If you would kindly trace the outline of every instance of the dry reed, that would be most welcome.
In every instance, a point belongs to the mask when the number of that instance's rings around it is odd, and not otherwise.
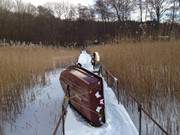
[[[32,87],[36,84],[40,83],[44,83],[46,78],[45,76],[45,72],[56,68],[61,67],[75,60],[79,53],[79,51],[75,49],[56,48],[46,47],[10,47],[6,46],[4,47],[0,47],[0,128],[1,130],[1,125],[3,125],[3,121],[13,121],[16,119],[16,115],[19,114],[26,105],[26,100],[27,100],[25,95],[28,93],[28,88]],[[33,95],[31,95],[31,98],[33,98]]]
[[[0,134],[3,134],[3,122],[7,120],[10,124],[16,120],[16,116],[22,112],[26,105],[27,100],[33,101],[36,95],[30,95],[30,100],[28,95],[29,89],[33,87],[37,84],[41,84],[42,85],[46,84],[46,80],[47,78],[45,72],[51,70],[61,67],[75,60],[79,54],[79,51],[75,49],[56,48],[46,47],[37,47],[33,46],[29,47],[25,46],[21,47],[16,46],[12,47],[8,46],[2,46],[0,49]]]
[[[18,85],[23,84],[30,82],[32,79],[34,75],[38,75],[45,72],[45,71],[56,68],[59,66],[61,66],[69,61],[69,62],[75,59],[78,55],[78,51],[74,49],[70,49],[60,48],[59,49],[55,48],[50,48],[44,47],[46,48],[38,47],[4,47],[0,48],[0,84],[1,86],[0,91],[1,89],[5,89],[8,87],[14,87]]]
[[[120,82],[120,88],[129,91],[140,101],[153,117],[157,118],[157,119],[168,131],[173,130],[175,131],[171,131],[172,134],[179,133],[180,125],[180,110],[179,106],[180,100],[180,47],[180,40],[175,42],[153,42],[129,43],[113,44],[109,44],[102,46],[98,46],[91,48],[90,47],[91,51],[99,51],[102,61],[108,69],[112,72],[119,78]]]
[[[156,42],[154,43],[138,43],[134,44],[130,43],[124,43],[117,45],[108,45],[91,48],[99,52],[103,62],[110,70],[120,78],[122,87],[131,90],[136,93],[138,90],[141,94],[141,99],[143,95],[153,91],[157,92],[164,91],[173,91],[177,94],[175,95],[180,98],[180,60],[179,62],[180,56],[180,42]]]

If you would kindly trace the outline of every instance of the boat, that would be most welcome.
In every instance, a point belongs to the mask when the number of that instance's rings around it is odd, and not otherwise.
[[[103,82],[101,77],[83,68],[79,65],[68,66],[61,74],[60,77],[60,82],[64,91],[65,95],[69,100],[69,104],[92,125],[96,127],[98,127],[102,126],[105,122],[105,110],[104,97],[103,86]]]

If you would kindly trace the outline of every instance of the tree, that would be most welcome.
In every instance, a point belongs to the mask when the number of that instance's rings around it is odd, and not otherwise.
[[[48,9],[42,6],[38,6],[38,12],[39,16],[50,17],[54,16],[53,11],[50,9]]]
[[[30,3],[29,2],[26,6],[26,13],[36,16],[37,14],[37,8],[33,5]]]
[[[172,6],[170,8],[170,13],[167,15],[169,16],[172,23],[174,23],[177,16],[177,12],[178,8],[177,4],[177,0],[171,0]]]
[[[7,10],[9,11],[12,10],[13,6],[14,6],[14,2],[10,0],[0,0],[0,9]]]
[[[71,5],[69,11],[68,15],[68,19],[73,20],[75,20],[77,18],[77,14],[78,14],[76,9],[75,6]]]
[[[130,15],[130,13],[134,10],[135,6],[135,4],[133,0],[106,0],[109,5],[114,12],[115,16],[117,17],[118,21],[125,21],[129,19]]]
[[[87,20],[85,21],[90,20],[94,20],[95,18],[95,13],[93,9],[93,8],[85,6],[79,5],[78,6],[78,11],[79,19],[82,20]]]
[[[25,11],[25,4],[21,1],[23,0],[15,0],[15,11],[19,13],[24,13]]]
[[[170,7],[169,2],[168,0],[146,0],[146,2],[148,5],[148,10],[151,17],[151,19],[155,19],[159,25],[159,22],[160,24],[161,19],[165,13],[169,10]]]
[[[142,0],[138,0],[137,2],[138,8],[139,6],[140,16],[140,22],[144,21],[143,20],[142,18],[143,14],[143,4]]]
[[[63,14],[64,14],[64,4],[62,3],[53,3],[55,4],[54,9],[55,12],[59,19],[61,19]]]
[[[69,13],[71,9],[71,5],[67,2],[63,2],[65,1],[61,2],[58,2],[54,3],[54,11],[56,15],[57,15],[59,19],[67,19],[69,15]]]
[[[112,13],[111,13],[109,8],[107,2],[103,0],[97,0],[95,4],[95,9],[98,15],[100,16],[101,20],[107,22],[105,21],[109,21],[112,16]]]

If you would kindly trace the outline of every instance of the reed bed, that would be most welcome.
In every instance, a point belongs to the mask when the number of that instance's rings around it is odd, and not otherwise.
[[[55,48],[29,47],[4,47],[0,48],[0,82],[1,86],[0,90],[5,89],[11,87],[15,87],[21,84],[29,83],[35,75],[38,75],[43,73],[48,70],[54,69],[61,66],[69,61],[69,62],[75,59],[78,55],[78,51],[74,49]]]
[[[16,119],[16,115],[20,113],[21,113],[22,109],[26,106],[26,102],[27,98],[25,95],[27,95],[27,89],[34,86],[36,84],[42,83],[44,84],[46,80],[45,72],[50,70],[64,66],[64,65],[74,61],[77,56],[79,55],[79,51],[76,49],[69,48],[69,49],[62,48],[40,47],[25,47],[27,46],[21,47],[17,47],[3,46],[5,47],[0,47],[0,130],[1,130],[3,123],[3,121],[13,121]],[[33,99],[34,95],[31,95],[32,101]]]
[[[112,72],[119,78],[120,82],[120,88],[124,90],[128,91],[137,98],[154,118],[166,129],[173,135],[180,134],[180,59],[180,41],[175,42],[155,42],[127,43],[113,44],[109,44],[102,46],[97,46],[90,48],[92,52],[93,51],[98,51],[100,54],[102,62]]]

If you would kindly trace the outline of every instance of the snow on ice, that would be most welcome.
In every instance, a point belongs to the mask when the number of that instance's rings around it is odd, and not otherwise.
[[[57,70],[59,71],[49,73],[49,84],[43,88],[39,87],[32,89],[31,91],[36,94],[36,99],[28,104],[24,110],[19,114],[15,121],[11,124],[7,122],[4,126],[4,131],[6,135],[36,135],[34,134],[43,135],[48,135],[52,134],[52,132],[56,124],[58,119],[61,112],[61,107],[63,100],[64,94],[59,82],[59,76],[62,70]],[[101,127],[97,128],[93,127],[86,122],[78,113],[68,107],[68,110],[65,123],[65,131],[66,135],[138,135],[137,130],[133,124],[128,114],[123,106],[117,102],[116,98],[113,92],[107,85],[105,81],[103,81],[104,85],[104,91],[105,101],[102,101],[102,103],[105,103],[106,111],[105,109],[106,117],[106,123]],[[91,56],[84,51],[83,50],[81,54],[80,54],[78,62],[82,64],[83,67],[91,71],[93,70],[93,66],[91,64]],[[60,133],[61,127],[59,127],[59,132],[56,134],[59,135]],[[101,96],[97,92],[97,97]],[[101,108],[97,108],[97,112],[98,110]]]
[[[101,127],[95,128],[90,125],[78,114],[74,111],[69,108],[68,107],[68,112],[66,117],[65,130],[66,135],[138,135],[138,132],[128,114],[123,105],[119,104],[118,103],[114,94],[111,88],[108,87],[105,81],[103,81],[104,85],[105,106],[106,112],[106,124],[105,124]],[[84,51],[82,51],[81,56],[80,54],[78,62],[85,68],[92,71],[93,68],[91,64],[91,56]],[[100,108],[97,108],[97,110],[98,112]],[[99,97],[98,93],[97,96],[98,97]]]

